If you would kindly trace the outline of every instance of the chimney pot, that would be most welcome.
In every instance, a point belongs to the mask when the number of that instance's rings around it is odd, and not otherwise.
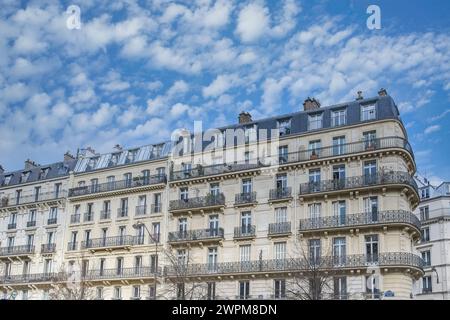
[[[320,102],[314,98],[312,98],[308,97],[304,102],[303,104],[305,112],[306,111],[320,108]]]
[[[362,91],[358,91],[357,94],[357,96],[356,100],[363,100],[364,99],[362,95]]]
[[[75,160],[75,158],[68,150],[64,155],[64,162],[66,161]]]
[[[238,118],[239,122],[239,124],[248,123],[252,122],[252,118],[250,113],[246,112],[244,112],[244,111],[240,113]]]
[[[378,92],[378,95],[381,96],[387,96],[387,92],[385,88],[381,88]]]
[[[38,167],[39,165],[33,161],[29,159],[28,158],[25,162],[25,167],[24,165],[25,170],[26,170]]]

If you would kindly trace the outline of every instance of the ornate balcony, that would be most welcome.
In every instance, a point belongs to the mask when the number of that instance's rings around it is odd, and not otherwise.
[[[412,161],[414,158],[412,149],[408,141],[401,137],[384,137],[365,141],[361,141],[327,146],[320,148],[310,149],[267,157],[263,159],[251,159],[246,162],[236,162],[212,165],[205,166],[199,165],[195,168],[188,170],[172,171],[170,175],[170,181],[177,181],[189,179],[198,179],[217,175],[233,173],[241,171],[256,170],[263,167],[273,165],[290,165],[296,163],[319,160],[336,157],[340,157],[354,154],[371,152],[388,149],[400,149],[406,151]]]
[[[282,236],[290,235],[292,231],[291,230],[291,222],[282,222],[280,223],[270,223],[268,233],[269,237]]]
[[[56,243],[48,243],[46,244],[42,244],[41,247],[41,253],[44,254],[48,254],[55,253],[56,251]]]
[[[253,225],[245,225],[247,226],[235,227],[234,230],[234,239],[237,240],[242,240],[254,238],[256,235],[256,227]]]
[[[300,233],[307,233],[321,231],[340,230],[358,227],[359,228],[390,225],[406,225],[416,232],[418,237],[420,236],[421,228],[420,222],[416,215],[410,212],[402,210],[392,210],[390,211],[376,211],[368,213],[363,213],[351,214],[340,216],[331,216],[300,220],[299,229]]]
[[[83,241],[82,240],[80,250],[87,249],[94,251],[101,249],[121,249],[129,247],[133,245],[140,244],[144,244],[140,242],[141,237],[129,236],[114,236],[116,237],[111,237],[99,238],[91,239],[87,241]]]
[[[37,194],[33,192],[22,194],[18,197],[15,195],[5,196],[0,199],[0,209],[5,208],[26,205],[37,203],[47,202],[51,205],[56,205],[62,201],[63,199],[67,197],[67,191],[62,190],[57,192],[53,191],[44,193],[44,192]]]
[[[302,197],[308,195],[314,195],[318,193],[338,192],[344,190],[363,188],[382,185],[405,185],[413,189],[418,199],[418,188],[414,178],[410,176],[407,172],[395,171],[389,171],[387,172],[379,172],[375,174],[350,177],[342,179],[329,180],[325,180],[318,182],[309,182],[300,184],[299,195]]]
[[[22,258],[26,258],[34,254],[35,250],[35,246],[31,245],[22,245],[20,246],[16,246],[4,247],[0,248],[0,259],[3,258],[13,257]]]
[[[71,224],[75,224],[80,223],[81,215],[79,214],[72,214],[70,217],[70,222]]]
[[[17,223],[9,223],[7,229],[8,227],[8,230],[16,229],[17,227]]]
[[[176,244],[199,243],[220,241],[224,239],[224,228],[218,228],[216,229],[204,229],[190,230],[183,232],[178,231],[176,232],[169,232],[168,238],[168,242],[173,245]]]
[[[292,199],[292,191],[291,187],[284,187],[286,188],[281,188],[271,189],[269,195],[269,201],[272,202],[276,202],[288,200]]]
[[[76,197],[99,194],[102,193],[108,193],[121,191],[125,191],[132,188],[139,188],[148,189],[144,187],[147,187],[166,183],[166,174],[161,174],[152,176],[135,178],[130,180],[125,180],[110,182],[103,183],[89,186],[78,187],[69,189],[69,197]]]
[[[153,280],[160,275],[162,270],[160,268],[156,269],[153,267],[146,267],[143,266],[139,267],[107,269],[90,270],[81,277],[86,281],[113,281],[134,280],[138,281],[147,280]]]
[[[283,272],[302,272],[313,269],[319,271],[339,270],[340,271],[356,269],[363,269],[374,266],[413,269],[417,278],[423,275],[423,262],[422,258],[412,253],[400,252],[390,252],[388,253],[380,253],[375,260],[373,256],[369,257],[363,254],[349,255],[338,257],[328,256],[319,258],[314,261],[306,259],[298,258],[266,260],[257,260],[242,262],[229,262],[210,264],[189,264],[185,266],[165,266],[164,273],[168,278],[179,276],[180,270],[186,275],[192,277],[196,277],[216,275],[243,274],[255,274],[262,273],[267,274],[272,273],[278,275]]]
[[[221,193],[217,195],[209,194],[205,196],[191,198],[184,200],[171,200],[169,206],[169,210],[171,213],[191,211],[196,211],[200,210],[213,209],[221,208],[225,206],[225,196]]]
[[[249,192],[247,193],[240,193],[235,195],[235,206],[240,206],[253,205],[257,203],[256,198],[256,192]]]
[[[27,221],[27,228],[35,227],[36,225],[36,221],[34,220],[32,221]]]
[[[56,217],[54,218],[49,218],[47,221],[47,225],[52,225],[57,223],[57,219]]]
[[[76,242],[69,242],[67,247],[67,251],[74,251],[78,250],[78,243]]]

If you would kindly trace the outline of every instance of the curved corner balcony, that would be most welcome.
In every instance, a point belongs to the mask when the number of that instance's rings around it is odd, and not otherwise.
[[[397,225],[409,228],[417,233],[419,237],[421,233],[421,224],[416,215],[408,211],[400,210],[391,210],[389,211],[379,211],[367,213],[348,214],[348,215],[322,217],[316,218],[304,219],[300,220],[299,228],[299,232],[303,234],[308,233],[313,233],[319,231],[328,231],[357,228],[370,228],[376,226],[380,227]]]
[[[261,159],[256,158],[243,162],[234,162],[210,165],[205,166],[199,165],[195,168],[187,170],[173,171],[170,174],[170,182],[192,179],[200,179],[218,175],[235,174],[241,171],[252,171],[273,165],[289,165],[303,162],[314,161],[363,153],[367,153],[389,149],[395,149],[405,151],[409,156],[412,166],[414,166],[414,157],[411,146],[405,138],[395,137],[387,137],[372,139],[368,141],[361,141],[328,146],[312,149],[286,153]]]
[[[73,197],[92,196],[105,193],[109,195],[114,194],[121,194],[125,192],[129,192],[130,189],[135,189],[138,191],[144,190],[148,190],[162,186],[166,183],[166,176],[167,175],[163,174],[146,177],[142,177],[125,180],[110,182],[103,183],[89,186],[78,187],[69,189],[68,197]]]
[[[20,245],[22,246],[17,246],[1,247],[0,250],[0,259],[8,259],[12,258],[23,259],[29,259],[31,255],[35,254],[35,246],[31,245]]]
[[[168,237],[168,241],[171,245],[184,244],[195,244],[195,243],[199,244],[215,242],[221,242],[224,238],[224,228],[218,228],[216,229],[201,229],[191,230],[185,231],[169,232]]]
[[[327,180],[316,182],[301,183],[299,189],[299,197],[312,196],[322,193],[333,193],[357,189],[370,188],[368,187],[387,185],[400,185],[408,187],[413,190],[418,198],[418,187],[413,177],[410,176],[407,172],[395,171],[390,171],[386,172],[379,172],[375,174],[350,177],[341,179]]]
[[[207,210],[220,209],[225,206],[225,197],[223,193],[219,193],[218,195],[209,194],[205,196],[196,197],[192,198],[176,200],[171,200],[169,204],[169,212],[173,213],[191,212]]]
[[[313,261],[309,259],[296,258],[265,260],[257,260],[241,262],[229,262],[210,264],[189,264],[185,266],[165,266],[164,271],[165,277],[180,277],[180,269],[183,275],[191,277],[202,277],[221,276],[245,274],[250,275],[263,274],[264,276],[268,274],[274,274],[278,277],[280,273],[304,272],[313,271],[317,272],[321,271],[366,269],[370,267],[397,268],[402,268],[413,272],[417,278],[423,275],[423,269],[424,263],[421,257],[411,253],[403,252],[391,252],[387,253],[381,253],[375,256],[368,256],[361,254],[338,256],[327,256],[318,258]]]

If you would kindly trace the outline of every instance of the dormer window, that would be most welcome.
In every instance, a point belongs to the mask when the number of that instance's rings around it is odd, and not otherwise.
[[[31,172],[29,171],[25,171],[27,172],[22,172],[21,176],[20,183],[24,183],[27,182]]]
[[[308,117],[308,130],[313,130],[320,129],[323,127],[322,120],[322,113],[310,114]]]
[[[367,105],[361,105],[361,121],[365,121],[372,120],[376,119],[376,111],[375,104],[371,104]]]
[[[114,166],[118,164],[121,153],[113,153],[111,156],[110,163],[109,161],[109,166]]]
[[[155,145],[153,148],[154,157],[158,158],[159,157],[161,156],[163,145],[159,144],[161,145]]]
[[[45,168],[41,169],[39,176],[39,179],[45,179],[47,177],[49,170],[49,168]]]
[[[136,159],[137,154],[139,149],[134,149],[136,150],[129,150],[128,152],[127,159],[127,163],[131,163],[135,161]]]
[[[331,125],[332,127],[345,125],[346,123],[346,109],[341,109],[337,110],[332,110],[331,113]]]
[[[6,175],[3,183],[5,186],[9,185],[12,177],[12,175],[7,175],[7,177]]]
[[[98,157],[94,157],[96,158],[90,158],[87,166],[86,170],[91,170],[95,169],[96,166],[98,161]]]
[[[62,164],[59,169],[58,172],[60,174],[65,174],[67,173],[69,169],[67,165],[63,164]]]
[[[279,131],[279,136],[281,136],[286,135],[291,133],[291,118],[287,119],[278,120],[277,124]]]

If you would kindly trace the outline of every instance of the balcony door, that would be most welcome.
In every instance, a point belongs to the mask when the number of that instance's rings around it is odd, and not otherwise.
[[[240,266],[244,271],[249,269],[250,265],[251,251],[251,245],[242,245],[239,247],[240,261]]]
[[[365,216],[368,223],[373,222],[377,222],[378,220],[378,198],[376,197],[367,197],[363,199],[364,209]]]
[[[207,256],[208,264],[208,270],[209,272],[213,272],[216,271],[217,263],[217,248],[215,247],[211,248],[208,248],[208,258]]]
[[[339,137],[334,137],[333,140],[333,156],[341,155],[345,153],[345,136],[341,136]]]
[[[241,215],[241,232],[242,234],[246,234],[251,233],[251,227],[252,223],[251,218],[251,212],[242,212]]]
[[[285,174],[278,174],[276,177],[276,188],[278,192],[278,193],[282,193],[287,187],[287,175]]]
[[[345,169],[345,165],[339,165],[337,166],[333,166],[333,180],[334,188],[337,189],[341,189],[345,187],[345,176],[346,178]]]
[[[219,219],[218,215],[210,215],[209,218],[209,232],[211,236],[216,236],[218,235],[219,223]]]
[[[363,171],[364,183],[366,185],[376,184],[377,169],[376,165],[376,161],[368,161],[364,163]]]
[[[310,240],[309,241],[309,246],[310,260],[310,264],[313,265],[318,265],[320,261],[321,251],[321,244],[320,239],[312,239]]]
[[[366,258],[368,263],[378,263],[379,246],[378,239],[378,235],[369,235],[365,237],[366,249]]]
[[[252,180],[250,179],[243,179],[242,182],[242,193],[245,194],[250,194],[252,191]]]
[[[239,284],[239,299],[243,300],[251,298],[250,297],[250,282],[248,281],[240,281]]]
[[[333,264],[339,266],[343,266],[345,265],[346,255],[346,241],[345,237],[339,237],[333,239]]]
[[[282,223],[286,223],[287,221],[287,208],[285,207],[275,208],[275,223],[279,224]]]
[[[315,192],[316,192],[320,191],[320,187],[321,175],[320,169],[313,169],[309,171],[309,181],[310,191]]]
[[[333,210],[333,214],[334,218],[337,223],[337,225],[345,225],[346,223],[346,204],[345,200],[343,201],[336,201],[332,203]]]
[[[376,131],[370,131],[368,132],[364,132],[363,135],[364,149],[367,150],[371,150],[375,149],[376,145]]]
[[[124,261],[122,257],[118,258],[117,257],[116,271],[117,275],[122,275],[123,273],[123,269]]]
[[[321,203],[314,203],[308,205],[309,210],[309,214],[311,222],[311,226],[316,227],[320,227],[321,223],[320,224],[321,210]]]

